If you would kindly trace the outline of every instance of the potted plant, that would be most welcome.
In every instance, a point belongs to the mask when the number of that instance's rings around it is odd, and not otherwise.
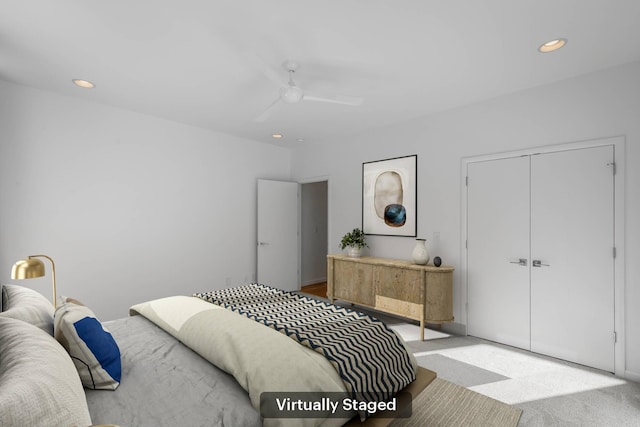
[[[366,240],[366,236],[362,230],[358,228],[354,228],[352,231],[347,233],[343,236],[339,246],[342,249],[348,248],[348,256],[353,257],[358,257],[361,255],[361,251],[363,247],[368,247]]]

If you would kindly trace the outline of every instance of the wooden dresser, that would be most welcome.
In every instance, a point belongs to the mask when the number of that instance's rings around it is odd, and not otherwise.
[[[330,301],[340,300],[419,321],[421,330],[421,340],[424,339],[424,323],[439,324],[453,321],[453,267],[447,266],[418,265],[409,261],[374,257],[363,257],[355,258],[340,254],[329,254],[327,258],[327,295]]]

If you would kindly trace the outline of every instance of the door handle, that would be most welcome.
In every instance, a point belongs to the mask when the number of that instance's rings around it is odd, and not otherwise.
[[[521,258],[520,257],[518,261],[512,261],[509,263],[521,265],[522,266],[526,266],[527,264],[527,259]]]
[[[267,242],[258,242],[258,246],[264,246],[270,244]]]
[[[545,264],[540,260],[533,260],[532,262],[532,266],[535,267],[550,266],[549,264]]]

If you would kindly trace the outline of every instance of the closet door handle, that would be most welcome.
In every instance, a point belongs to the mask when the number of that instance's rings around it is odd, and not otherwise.
[[[527,260],[522,258],[521,258],[517,261],[512,261],[509,263],[521,265],[522,266],[526,266],[527,264]]]
[[[532,262],[532,266],[534,267],[551,266],[548,264],[544,264],[540,261],[542,260],[533,260]]]

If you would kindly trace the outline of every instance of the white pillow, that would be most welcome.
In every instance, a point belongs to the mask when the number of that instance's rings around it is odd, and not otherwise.
[[[66,426],[87,426],[92,424],[83,388],[74,365],[69,356],[55,339],[33,325],[15,319],[0,317],[0,426],[31,426],[35,427]]]
[[[90,309],[74,299],[62,297],[59,301],[54,317],[54,336],[68,352],[76,367],[83,385],[90,389],[100,389],[115,390],[119,385],[121,378],[121,361],[120,352],[117,344],[108,330],[107,331]]]
[[[2,286],[3,302],[3,310],[0,314],[0,317],[8,317],[24,321],[33,325],[45,331],[50,335],[53,335],[53,319],[54,309],[52,304],[40,293],[32,289],[16,285],[7,284]]]

